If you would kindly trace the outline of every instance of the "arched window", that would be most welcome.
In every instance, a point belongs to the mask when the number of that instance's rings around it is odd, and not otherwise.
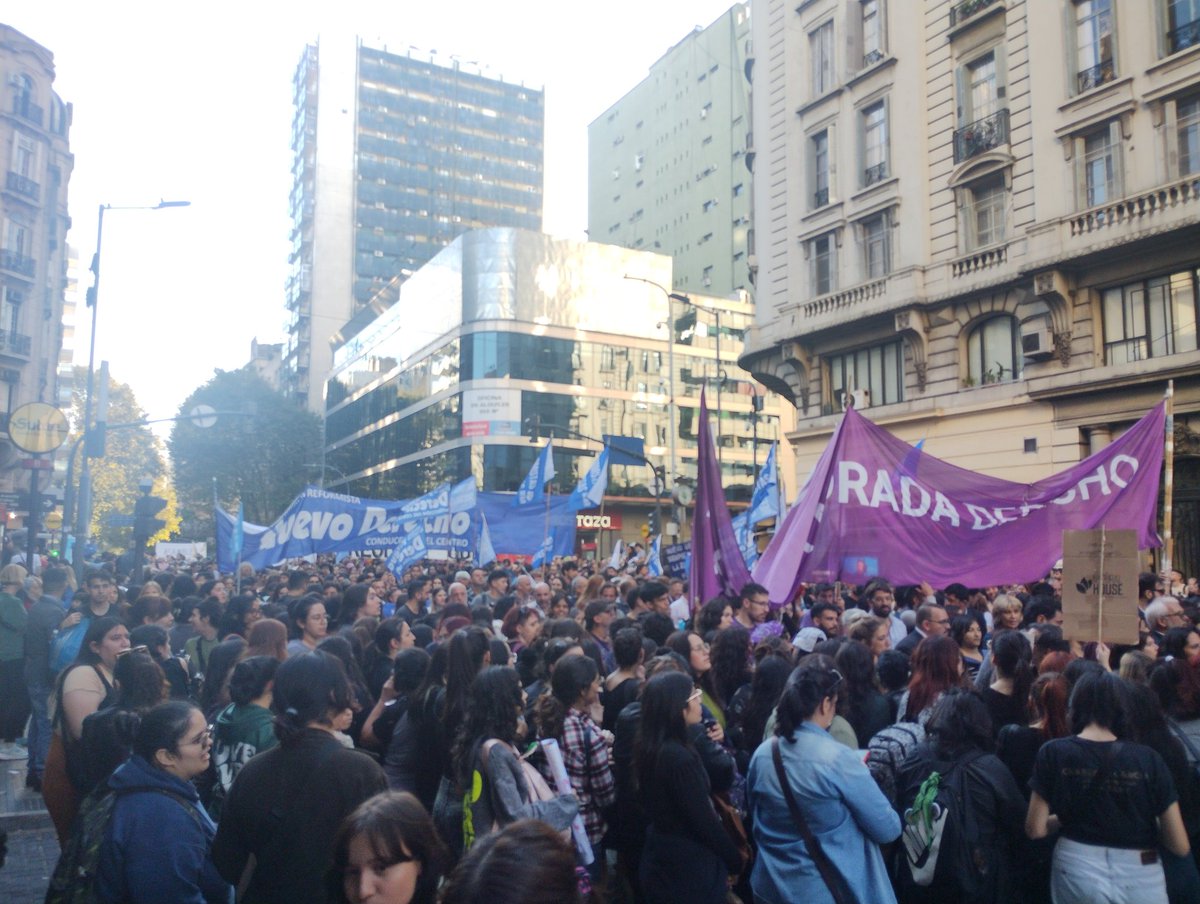
[[[1022,359],[1019,345],[1020,335],[1017,319],[1009,315],[1000,315],[986,320],[975,327],[968,336],[967,348],[968,364],[966,385],[973,386],[1017,380],[1021,375]]]

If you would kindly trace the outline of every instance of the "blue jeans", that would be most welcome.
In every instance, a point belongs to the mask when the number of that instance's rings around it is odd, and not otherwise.
[[[45,686],[30,686],[28,690],[32,712],[28,736],[28,774],[40,777],[44,770],[52,732],[48,710],[52,689]]]

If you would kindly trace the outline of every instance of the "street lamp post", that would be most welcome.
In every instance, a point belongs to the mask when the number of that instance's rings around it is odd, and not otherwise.
[[[624,279],[645,283],[664,293],[668,306],[668,316],[665,324],[667,328],[668,360],[669,377],[668,384],[668,405],[669,427],[668,434],[670,465],[670,476],[671,486],[664,489],[672,489],[677,475],[677,464],[676,447],[678,428],[678,423],[675,393],[675,371],[674,360],[675,326],[672,303],[677,300],[685,304],[693,304],[687,295],[670,292],[660,284],[644,278],[625,274]]]
[[[82,432],[85,437],[91,427],[95,374],[95,354],[98,302],[101,267],[101,251],[105,210],[153,210],[190,206],[190,201],[161,201],[155,205],[116,206],[109,204],[99,204],[96,247],[90,268],[93,274],[93,286],[87,291],[86,303],[91,309],[91,331],[89,339],[89,356],[82,428]],[[85,543],[90,533],[91,503],[91,477],[87,444],[84,443],[78,500],[78,517],[75,534],[77,538],[77,548]]]

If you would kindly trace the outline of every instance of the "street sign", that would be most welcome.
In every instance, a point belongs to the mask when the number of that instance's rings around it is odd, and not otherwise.
[[[43,522],[44,526],[51,530],[57,530],[62,527],[63,519],[61,513],[52,511],[45,516]]]
[[[28,499],[27,493],[23,493],[19,491],[12,491],[10,492],[0,492],[0,504],[8,506],[19,506]]]
[[[9,436],[14,445],[20,450],[28,453],[37,454],[57,450],[66,440],[69,433],[69,427],[66,416],[60,409],[43,402],[31,402],[19,407],[9,416]]]

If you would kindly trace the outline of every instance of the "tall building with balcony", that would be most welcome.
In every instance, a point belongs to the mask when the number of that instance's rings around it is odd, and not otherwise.
[[[1200,298],[1200,4],[1163,0],[933,0],[914,9],[895,0],[810,0],[797,4],[754,3],[756,179],[758,238],[757,318],[740,362],[796,405],[800,422],[792,438],[800,474],[808,472],[848,403],[910,442],[925,439],[923,450],[967,468],[1019,481],[1040,480],[1103,447],[1159,401],[1173,378],[1176,410],[1175,559],[1190,575],[1200,571],[1200,350],[1195,326]]]
[[[697,27],[652,65],[648,76],[589,125],[588,230],[590,240],[669,255],[674,259],[674,289],[720,296],[751,290],[749,263],[751,178],[745,159],[751,89],[745,71],[750,35],[749,3],[736,3],[706,28]]]
[[[52,90],[55,74],[53,53],[11,27],[0,23],[0,162],[4,175],[0,190],[0,417],[6,426],[9,412],[32,400],[60,406],[59,387],[60,353],[64,343],[64,298],[68,277],[68,254],[66,236],[70,223],[67,208],[67,187],[73,167],[68,138],[72,109]],[[27,481],[27,476],[14,469],[15,449],[5,441],[0,456],[0,490]]]
[[[337,349],[327,391],[326,440],[327,488],[373,498],[412,498],[442,483],[472,476],[483,491],[513,491],[521,483],[548,435],[554,435],[555,491],[570,493],[601,447],[595,440],[610,435],[641,439],[645,455],[662,470],[666,489],[696,482],[699,396],[706,385],[727,496],[736,507],[750,500],[756,468],[764,463],[769,442],[780,439],[781,399],[763,392],[735,362],[754,309],[745,296],[734,299],[689,294],[685,300],[669,300],[672,258],[608,245],[568,241],[524,230],[486,229],[463,234],[399,288],[397,302]],[[605,509],[631,540],[654,506],[655,478],[650,467],[613,466]],[[674,307],[675,336],[668,334],[669,306]]]
[[[305,48],[294,77],[292,245],[286,291],[287,331],[282,373],[285,389],[315,413],[324,410],[323,389],[332,364],[331,337],[350,322],[357,328],[392,302],[397,285],[467,229],[491,226],[542,228],[544,98],[541,90],[483,75],[458,61],[438,62],[365,44],[324,40]]]

